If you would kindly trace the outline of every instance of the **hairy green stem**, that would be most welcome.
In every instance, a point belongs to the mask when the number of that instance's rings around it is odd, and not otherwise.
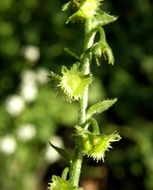
[[[86,19],[85,26],[85,34],[84,47],[84,51],[85,53],[87,49],[88,49],[93,45],[94,39],[96,32],[95,32],[90,35],[89,35],[91,32],[93,28],[92,27],[92,22],[89,18],[87,21]],[[80,104],[79,119],[79,124],[81,124],[85,123],[86,119],[86,109],[88,105],[88,87],[87,87],[84,92],[83,98],[80,100]],[[88,53],[88,54],[83,57],[82,64],[82,69],[85,75],[90,74],[90,66],[91,58],[91,54]]]
[[[76,139],[76,143],[75,152],[74,158],[70,166],[70,180],[72,184],[72,185],[77,187],[79,186],[79,182],[81,170],[83,158],[83,156],[82,152],[77,145],[78,143],[78,139]],[[82,124],[86,122],[86,109],[88,105],[88,88],[90,87],[87,87],[84,92],[83,97],[80,101],[80,105],[79,118],[79,124]],[[91,38],[87,37],[90,35],[87,35],[91,32],[92,28],[92,23],[90,19],[85,21],[85,35],[84,48],[84,52],[89,48],[91,47],[94,41],[95,33],[94,33],[89,37]],[[86,54],[82,60],[82,67],[84,74],[90,74],[90,66],[91,56],[89,53],[87,56]]]

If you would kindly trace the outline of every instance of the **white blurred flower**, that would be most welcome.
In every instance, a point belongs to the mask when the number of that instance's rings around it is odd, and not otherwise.
[[[36,77],[37,75],[37,80],[40,84],[44,84],[47,83],[48,79],[47,76],[49,73],[47,69],[43,68],[39,68],[37,71]]]
[[[14,116],[18,116],[24,109],[25,107],[25,103],[22,97],[18,95],[13,95],[9,97],[8,97],[6,101],[6,109],[10,115]]]
[[[26,84],[23,83],[21,87],[20,93],[24,100],[29,103],[35,100],[38,94],[38,90],[36,85],[34,84],[28,84],[24,83]]]
[[[31,139],[36,136],[36,129],[35,125],[31,123],[26,123],[28,124],[24,124],[19,127],[17,131],[17,134],[18,138],[19,138],[24,141],[30,140]]]
[[[31,70],[24,70],[22,73],[21,77],[22,83],[27,84],[36,84],[37,77],[35,72]]]
[[[31,70],[24,70],[21,76],[21,82],[22,80],[20,87],[20,93],[23,98],[26,102],[31,102],[35,100],[37,96],[38,92],[37,85],[37,78],[36,73]]]
[[[60,157],[59,153],[53,148],[52,148],[49,144],[46,149],[45,158],[48,163],[53,163],[57,161]],[[60,148],[64,147],[63,146],[63,142],[61,138],[62,137],[57,136],[53,136],[55,137],[52,137],[51,142],[52,144]]]
[[[14,153],[16,149],[17,144],[13,136],[9,135],[6,136],[1,139],[0,140],[0,151],[8,155]]]
[[[40,51],[38,47],[33,45],[28,45],[24,47],[23,50],[23,54],[26,59],[32,62],[35,62],[39,59],[40,55]]]

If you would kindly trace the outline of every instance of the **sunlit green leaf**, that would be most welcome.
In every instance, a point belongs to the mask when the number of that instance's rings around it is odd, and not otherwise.
[[[115,99],[105,100],[101,102],[95,104],[90,107],[87,111],[87,117],[88,119],[92,117],[92,115],[104,112],[105,111],[111,107],[117,100],[116,97]]]
[[[99,10],[93,19],[93,23],[94,27],[107,25],[108,24],[117,20],[117,17],[115,16],[113,16],[101,10],[100,11]]]

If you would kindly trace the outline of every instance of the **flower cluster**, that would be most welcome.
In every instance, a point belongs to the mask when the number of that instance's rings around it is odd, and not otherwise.
[[[101,113],[105,111],[113,105],[117,100],[116,98],[112,99],[108,99],[95,103],[88,108],[88,99],[89,95],[88,92],[89,86],[92,81],[91,63],[94,61],[100,66],[100,58],[102,58],[110,64],[113,65],[114,61],[113,53],[106,40],[105,32],[103,26],[112,22],[116,20],[116,17],[110,15],[104,11],[100,10],[100,6],[103,0],[71,0],[63,6],[63,11],[70,10],[74,13],[68,18],[67,22],[83,21],[85,25],[84,51],[78,56],[74,53],[69,50],[66,51],[68,52],[80,62],[72,65],[70,69],[62,65],[61,76],[52,72],[50,74],[51,81],[53,82],[61,95],[71,102],[75,100],[79,101],[80,105],[79,119],[79,123],[76,127],[75,126],[76,130],[74,135],[76,139],[76,147],[75,151],[74,156],[70,155],[67,151],[50,143],[51,147],[55,149],[59,154],[69,162],[70,168],[69,178],[68,181],[66,177],[67,176],[63,177],[53,176],[52,181],[49,185],[50,185],[49,190],[82,190],[78,186],[81,169],[82,159],[84,155],[92,158],[97,161],[101,160],[104,161],[105,154],[111,147],[111,143],[117,141],[121,138],[117,132],[113,132],[112,134],[100,134],[99,129],[98,123],[93,117],[93,115]],[[92,132],[89,127],[92,123]]]

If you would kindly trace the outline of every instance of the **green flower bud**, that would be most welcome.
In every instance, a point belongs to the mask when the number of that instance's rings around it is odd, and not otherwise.
[[[96,59],[96,63],[97,61],[98,65],[100,65],[98,59],[99,57],[103,56],[103,57],[108,63],[113,65],[114,63],[114,57],[111,49],[108,44],[106,40],[105,32],[104,32],[103,28],[99,27],[97,27],[97,32],[99,32],[100,38],[100,40],[94,44],[93,45],[90,49],[89,47],[90,53],[91,51]]]
[[[104,57],[104,58],[108,63],[109,64],[113,65],[114,63],[114,57],[111,49],[108,45],[107,43],[101,43],[100,42],[96,43],[92,48],[93,48],[93,54],[96,55],[94,56],[98,58],[102,56]]]

